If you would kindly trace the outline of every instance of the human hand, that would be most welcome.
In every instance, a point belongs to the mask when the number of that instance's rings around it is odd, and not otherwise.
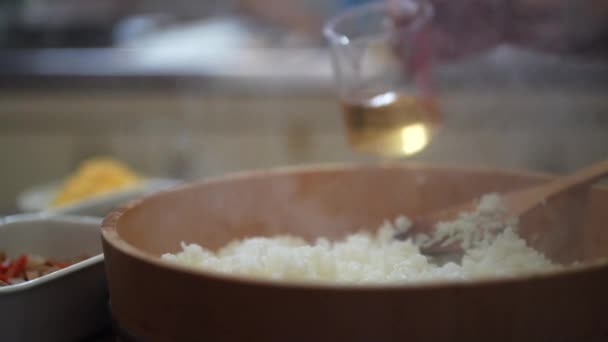
[[[436,58],[443,60],[454,60],[482,53],[502,43],[506,43],[541,51],[585,56],[608,57],[608,1],[602,0],[429,0],[434,8],[434,15],[428,29],[428,36],[432,41]],[[399,8],[402,0],[389,0],[398,27],[400,22]]]

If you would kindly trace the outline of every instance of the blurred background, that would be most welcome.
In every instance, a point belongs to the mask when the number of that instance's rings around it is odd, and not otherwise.
[[[321,33],[322,25],[329,17],[362,1],[332,0],[244,0],[206,1],[184,0],[2,0],[0,8],[0,215],[19,212],[18,196],[28,188],[67,177],[87,157],[105,155],[123,161],[142,174],[163,178],[198,179],[232,171],[320,162],[375,162],[379,158],[354,152],[348,144],[333,81],[329,55]],[[470,58],[436,64],[435,73],[444,127],[423,151],[402,160],[524,168],[560,173],[608,156],[608,66],[601,61],[582,60],[503,44]]]

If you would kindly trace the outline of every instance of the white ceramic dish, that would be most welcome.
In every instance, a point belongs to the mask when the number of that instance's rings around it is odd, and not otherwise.
[[[29,214],[0,219],[0,249],[11,256],[27,253],[63,258],[76,257],[83,254],[92,256],[87,259],[60,270],[27,282],[10,286],[0,287],[0,341],[37,341],[54,342],[77,341],[95,334],[107,327],[109,323],[107,304],[108,298],[100,236],[100,222],[99,218],[66,216],[62,217]]]
[[[99,217],[103,217],[111,210],[120,204],[145,195],[171,188],[181,183],[180,181],[171,179],[155,178],[144,180],[139,186],[111,192],[63,206],[49,209],[49,205],[58,191],[60,186],[60,182],[56,182],[34,187],[23,192],[17,199],[17,203],[20,210],[26,212],[43,212],[55,215],[78,215]]]

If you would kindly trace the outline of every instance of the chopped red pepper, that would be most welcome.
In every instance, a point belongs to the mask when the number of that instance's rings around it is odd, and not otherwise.
[[[18,282],[31,280],[55,271],[68,267],[81,260],[75,258],[70,262],[60,261],[54,258],[44,258],[37,256],[30,256],[26,254],[23,254],[17,257],[0,261],[0,285],[11,285],[10,279]]]
[[[22,255],[14,261],[7,272],[6,273],[7,278],[13,278],[23,272],[27,263],[27,255]]]
[[[2,281],[6,283],[10,284],[8,277],[6,275],[0,274],[0,281]]]

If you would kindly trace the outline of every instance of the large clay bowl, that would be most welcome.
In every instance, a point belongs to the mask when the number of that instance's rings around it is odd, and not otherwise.
[[[113,316],[125,339],[151,341],[460,341],[576,341],[603,336],[608,330],[608,264],[600,262],[547,275],[463,283],[386,286],[336,286],[272,282],[231,275],[219,275],[167,263],[159,258],[162,253],[178,251],[180,241],[193,242],[211,248],[217,248],[234,239],[257,235],[293,234],[309,238],[321,236],[336,238],[365,227],[375,229],[383,220],[403,214],[412,215],[441,208],[491,191],[504,191],[546,182],[551,176],[526,172],[457,168],[405,164],[386,166],[324,166],[245,173],[204,181],[152,196],[117,209],[106,218],[103,227],[103,242]],[[522,219],[526,234],[532,243],[554,259],[562,261],[590,261],[608,255],[608,190],[597,187],[549,204]]]

